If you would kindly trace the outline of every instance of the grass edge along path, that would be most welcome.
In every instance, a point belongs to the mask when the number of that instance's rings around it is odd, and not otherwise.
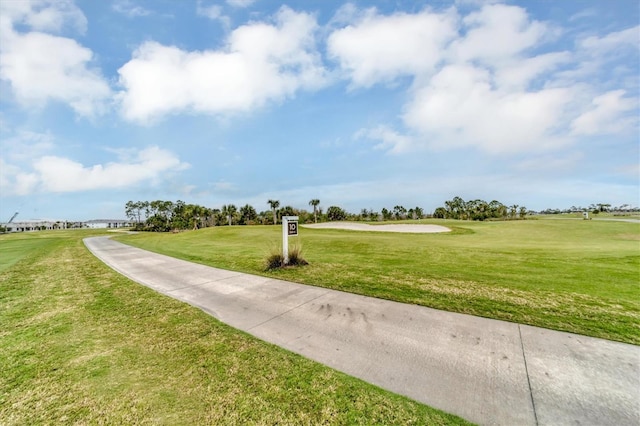
[[[425,424],[443,425],[468,423],[461,419],[376,387],[230,328],[198,309],[155,292],[118,274],[91,255],[82,243],[83,232],[0,236],[0,246],[19,245],[30,253],[0,272],[0,358],[3,364],[0,380],[0,423],[4,425],[64,423],[139,424]],[[46,245],[34,238],[52,239]],[[33,238],[32,246],[23,239]]]
[[[523,221],[485,223],[456,221],[436,221],[452,228],[454,232],[439,234],[401,234],[303,228],[297,241],[302,243],[304,257],[311,265],[266,272],[263,263],[267,253],[281,239],[279,226],[219,227],[174,234],[140,234],[117,238],[125,243],[167,255],[216,267],[445,310],[503,320],[640,345],[640,223],[570,220],[529,220]]]

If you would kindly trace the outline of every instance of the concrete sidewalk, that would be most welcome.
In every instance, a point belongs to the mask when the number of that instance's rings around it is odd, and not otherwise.
[[[442,311],[208,267],[137,249],[103,237],[85,238],[86,247],[106,264],[135,281],[162,293],[200,308],[235,328],[376,385],[480,424],[519,425],[640,425],[640,347],[631,345],[512,323]]]

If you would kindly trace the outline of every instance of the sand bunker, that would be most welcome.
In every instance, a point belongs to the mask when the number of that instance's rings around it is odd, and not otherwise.
[[[322,229],[338,229],[358,231],[381,232],[414,233],[433,233],[450,232],[450,229],[444,226],[428,224],[396,224],[372,225],[364,223],[350,222],[325,222],[327,223],[310,224],[300,225],[304,227]]]

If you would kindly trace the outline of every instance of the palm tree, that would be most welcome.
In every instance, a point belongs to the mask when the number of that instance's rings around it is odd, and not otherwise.
[[[519,206],[520,205],[515,204],[511,206],[510,207],[510,216],[511,218],[515,218],[516,217],[516,213]]]
[[[232,220],[235,215],[237,211],[237,209],[235,205],[231,204],[227,205],[223,205],[222,208],[222,212],[226,217],[227,215],[229,226],[233,225],[232,224]]]
[[[320,201],[319,199],[312,199],[311,201],[310,199],[309,205],[312,205],[313,207],[314,218],[314,222],[317,223],[317,206],[319,205]]]
[[[273,212],[273,216],[274,224],[275,226],[277,223],[277,219],[276,210],[279,206],[280,204],[278,200],[270,200],[272,199],[268,200],[268,204],[269,204]]]
[[[257,218],[257,214],[255,210],[251,205],[247,204],[245,206],[241,207],[239,212],[240,214],[240,224],[246,225],[253,221]]]
[[[519,214],[520,218],[524,219],[526,216],[528,212],[528,210],[525,206],[521,206],[519,210]]]

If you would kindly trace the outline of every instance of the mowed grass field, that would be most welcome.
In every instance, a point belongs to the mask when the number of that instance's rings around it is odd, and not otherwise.
[[[265,272],[264,261],[270,251],[281,243],[281,226],[245,226],[219,227],[176,234],[141,234],[118,237],[123,242],[168,255],[222,268],[257,274],[429,307],[522,323],[640,345],[640,223],[572,220],[535,220],[495,222],[431,221],[452,228],[454,232],[441,234],[401,234],[301,228],[299,236],[290,238],[292,244],[302,244],[304,257],[310,266]]]
[[[96,231],[56,231],[0,235],[0,425],[73,424],[166,424],[170,425],[221,424],[467,424],[463,420],[385,391],[259,340],[226,326],[198,309],[159,294],[116,273],[90,254],[82,242],[83,237],[96,235]],[[178,236],[206,240],[217,235],[218,229],[211,233],[196,232]],[[269,228],[259,231],[270,234]]]

